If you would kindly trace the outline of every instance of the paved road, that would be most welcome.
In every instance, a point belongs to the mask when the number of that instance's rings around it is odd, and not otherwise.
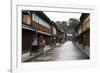
[[[62,45],[57,47],[50,51],[44,54],[42,54],[42,55],[32,59],[32,60],[29,61],[60,61],[73,60],[81,60],[88,59],[88,56],[85,54],[79,49],[75,47],[71,41],[67,41],[66,43],[62,44]]]

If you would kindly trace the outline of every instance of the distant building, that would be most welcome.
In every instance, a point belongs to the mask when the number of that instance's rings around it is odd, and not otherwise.
[[[63,30],[60,30],[56,24],[57,23],[52,22],[52,29],[53,31],[52,35],[56,38],[56,43],[61,43],[65,42],[66,38],[66,35]]]
[[[68,40],[72,41],[73,37],[73,35],[71,34],[67,34],[67,40]]]

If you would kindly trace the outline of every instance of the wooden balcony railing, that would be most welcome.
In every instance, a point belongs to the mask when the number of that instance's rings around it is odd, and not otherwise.
[[[33,28],[40,31],[45,32],[50,34],[51,30],[52,29],[49,29],[46,27],[34,21],[32,21],[32,28]]]

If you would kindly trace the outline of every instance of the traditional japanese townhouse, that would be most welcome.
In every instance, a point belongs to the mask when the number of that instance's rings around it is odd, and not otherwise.
[[[26,51],[27,52],[31,50],[33,51],[37,51],[38,50],[38,46],[37,42],[39,37],[42,35],[46,42],[46,45],[49,45],[50,44],[51,32],[51,27],[52,21],[41,11],[28,11],[30,10],[26,11],[28,10],[23,10],[22,13],[22,52]]]
[[[51,25],[52,23],[50,19],[41,11],[31,11],[32,13],[32,27],[36,30],[37,34],[37,37],[40,37],[42,34],[43,37],[46,41],[46,45],[49,45],[50,44],[51,30]]]
[[[23,54],[29,52],[32,47],[32,43],[33,37],[36,35],[35,32],[36,34],[35,30],[31,27],[32,25],[31,26],[32,22],[32,18],[31,13],[30,11],[23,10],[22,13],[22,52]]]
[[[75,33],[76,31],[75,36],[75,41],[83,47],[83,49],[85,49],[86,50],[88,55],[89,55],[90,41],[90,14],[88,13],[82,13],[81,18],[80,16],[80,21],[79,25],[75,28]]]
[[[57,25],[53,22],[55,21],[52,21],[51,30],[51,44],[52,44],[56,45],[57,33]]]
[[[53,30],[51,32],[53,39],[54,37],[55,43],[61,43],[64,38],[65,38],[64,33],[64,32],[57,27],[56,23],[52,21],[52,25],[51,29]]]
[[[64,32],[58,28],[57,29],[57,43],[60,43],[60,45],[65,37],[64,36]]]

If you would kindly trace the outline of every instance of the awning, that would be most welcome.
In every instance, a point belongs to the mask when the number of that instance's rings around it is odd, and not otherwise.
[[[40,33],[46,35],[51,36],[51,34],[44,32],[37,30],[35,31],[38,33]]]
[[[24,29],[32,31],[36,31],[36,30],[29,26],[24,24],[22,24],[22,29]]]

